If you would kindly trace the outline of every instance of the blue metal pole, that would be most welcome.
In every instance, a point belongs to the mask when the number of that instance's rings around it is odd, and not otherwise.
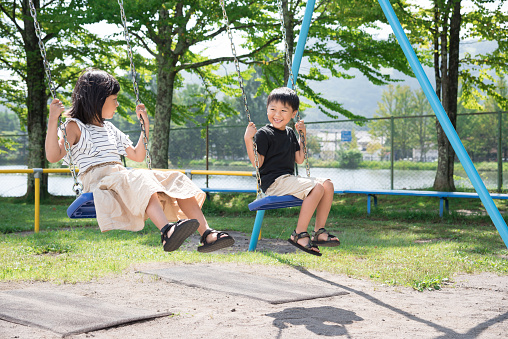
[[[308,34],[315,5],[315,0],[309,0],[307,3],[302,25],[300,32],[292,65],[292,71],[294,79],[294,83],[296,83],[303,54]],[[292,83],[290,78],[286,87],[293,88]]]
[[[505,222],[487,190],[450,121],[442,105],[434,91],[400,23],[389,1],[387,0],[378,0],[389,22],[406,57],[441,125],[456,153],[459,159],[474,187],[505,244],[508,248],[508,228]]]

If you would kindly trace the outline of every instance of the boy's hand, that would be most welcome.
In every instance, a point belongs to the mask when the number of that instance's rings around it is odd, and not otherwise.
[[[253,139],[256,133],[257,133],[257,129],[254,123],[250,121],[246,129],[244,137],[245,140],[249,140]]]
[[[64,106],[62,102],[58,99],[53,99],[53,100],[50,105],[49,116],[49,120],[58,119],[60,115],[64,112]]]
[[[304,137],[306,136],[306,128],[303,120],[299,120],[295,125],[297,131],[303,133]]]

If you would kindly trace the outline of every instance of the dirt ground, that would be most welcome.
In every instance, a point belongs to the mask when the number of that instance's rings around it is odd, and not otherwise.
[[[275,305],[246,297],[168,282],[153,276],[137,273],[142,270],[170,267],[168,263],[152,263],[140,265],[134,265],[120,276],[108,277],[85,283],[57,285],[49,282],[0,282],[0,291],[27,288],[56,289],[60,291],[94,298],[117,305],[123,305],[158,312],[174,312],[173,316],[138,322],[98,331],[67,337],[72,338],[231,338],[303,338],[327,337],[370,338],[508,338],[508,278],[490,274],[458,276],[441,291],[419,292],[409,288],[385,286],[366,280],[291,267],[227,264],[231,270],[292,281],[298,281],[304,284],[329,286],[345,291],[345,295]],[[0,338],[52,339],[61,337],[50,331],[16,324],[0,320]],[[293,248],[280,240],[260,240],[258,250],[275,250],[279,252],[292,252]],[[248,246],[248,236],[232,232],[237,242],[229,251],[245,251]],[[197,236],[183,246],[184,250],[195,250],[198,240]]]

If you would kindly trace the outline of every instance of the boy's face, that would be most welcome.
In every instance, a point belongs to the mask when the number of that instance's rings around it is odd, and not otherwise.
[[[119,106],[117,99],[118,95],[114,94],[107,97],[102,109],[102,118],[105,119],[112,119],[117,107]]]
[[[268,104],[267,109],[267,113],[268,119],[274,128],[281,130],[285,130],[286,125],[296,116],[297,110],[293,110],[292,107],[287,104],[284,104],[280,101],[273,101]]]

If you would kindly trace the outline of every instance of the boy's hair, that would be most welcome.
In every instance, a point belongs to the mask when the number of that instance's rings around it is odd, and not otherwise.
[[[82,73],[78,79],[72,94],[72,106],[68,115],[81,121],[86,124],[91,124],[94,122],[104,122],[102,115],[102,108],[107,98],[111,95],[117,94],[120,90],[120,86],[117,80],[107,72],[92,68],[88,68]]]
[[[289,105],[294,111],[299,110],[299,97],[295,91],[287,87],[280,87],[272,90],[268,97],[267,102],[267,107],[271,102],[278,101],[285,105]]]

